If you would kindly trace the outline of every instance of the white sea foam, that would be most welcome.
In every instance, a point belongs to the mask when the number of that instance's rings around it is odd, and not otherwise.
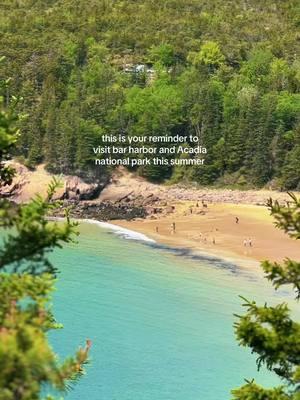
[[[83,219],[84,222],[91,223],[95,224],[103,228],[108,229],[113,231],[116,235],[128,240],[145,241],[143,242],[154,243],[156,241],[143,234],[138,232],[121,227],[120,226],[105,222],[101,222],[96,220],[88,219]]]
[[[143,234],[138,232],[121,227],[120,226],[105,222],[98,221],[93,219],[78,219],[78,221],[82,221],[88,223],[95,224],[103,228],[108,229],[114,231],[115,234],[125,239],[130,240],[142,241],[150,243],[156,243],[155,240],[154,240]],[[48,220],[65,221],[65,217],[48,217]]]

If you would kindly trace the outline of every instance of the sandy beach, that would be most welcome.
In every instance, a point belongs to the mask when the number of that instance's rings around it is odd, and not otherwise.
[[[81,206],[107,203],[116,205],[125,204],[127,208],[136,207],[141,207],[147,210],[148,216],[144,219],[136,219],[129,221],[125,219],[109,221],[116,225],[145,234],[159,243],[189,249],[236,260],[247,266],[250,261],[257,263],[265,259],[280,261],[286,257],[300,259],[300,245],[274,226],[274,221],[265,205],[267,200],[270,196],[284,205],[289,198],[288,193],[265,190],[253,190],[243,191],[227,189],[203,188],[190,188],[153,184],[146,181],[142,178],[127,172],[123,169],[119,169],[100,193],[99,197],[87,202],[81,201]],[[18,173],[13,185],[16,189],[10,197],[14,202],[23,203],[27,201],[37,193],[45,195],[52,176],[45,169],[43,165],[37,167],[34,172],[19,164],[15,164]],[[58,190],[57,197],[61,197],[66,188],[74,186],[73,192],[89,190],[93,191],[93,185],[88,185],[77,177],[62,176],[63,187]],[[102,220],[96,214],[91,218]],[[208,206],[203,208],[202,201]],[[161,209],[155,214],[154,209]],[[175,233],[172,229],[175,222]],[[85,218],[84,215],[74,217]]]
[[[152,219],[129,221],[112,221],[118,225],[143,233],[160,243],[177,247],[185,247],[195,251],[200,251],[214,255],[242,261],[245,266],[247,262],[254,261],[258,262],[267,259],[274,261],[281,261],[285,258],[299,259],[300,255],[299,243],[291,239],[284,233],[274,226],[274,220],[266,207],[260,206],[240,204],[213,204],[202,210],[202,203],[196,207],[194,202],[183,202],[175,204],[175,212],[169,216],[161,216],[156,219]],[[173,223],[175,223],[175,232],[173,232]]]

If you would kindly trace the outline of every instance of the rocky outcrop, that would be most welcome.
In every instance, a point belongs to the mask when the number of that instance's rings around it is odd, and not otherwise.
[[[114,204],[110,202],[94,203],[74,201],[65,201],[58,210],[55,211],[54,216],[64,216],[64,211],[67,206],[70,210],[70,216],[74,218],[87,219],[93,219],[102,221],[115,220],[130,220],[138,218],[145,218],[147,214],[146,210],[142,207],[135,206],[131,204]]]
[[[223,203],[264,205],[269,197],[284,204],[289,200],[288,194],[280,192],[262,190],[258,191],[253,190],[245,191],[226,189],[221,189],[190,187],[182,187],[178,185],[168,186],[149,183],[144,179],[129,173],[121,168],[115,171],[109,182],[107,176],[98,176],[95,180],[90,179],[84,180],[77,176],[61,176],[62,186],[56,193],[56,198],[63,201],[63,207],[71,205],[71,214],[78,218],[92,218],[103,220],[146,218],[155,219],[162,215],[166,216],[178,211],[183,203],[187,202],[187,208],[184,212],[191,214],[205,214],[206,207],[210,204]],[[37,193],[46,196],[47,188],[53,177],[45,169],[43,165],[38,166],[33,172],[22,165],[14,163],[13,167],[17,169],[17,174],[11,186],[3,188],[0,196],[8,198],[17,203],[27,202]],[[63,215],[62,207],[56,215]]]
[[[191,186],[187,187],[179,185],[175,185],[169,186],[150,183],[144,179],[122,171],[119,175],[116,174],[109,184],[104,189],[101,193],[98,200],[103,201],[110,200],[115,201],[119,199],[128,199],[130,200],[144,198],[143,202],[151,204],[156,201],[162,205],[173,204],[177,202],[183,202],[187,201],[194,202],[202,202],[202,200],[206,203],[221,203],[242,204],[265,205],[270,196],[284,205],[289,199],[288,193],[275,191],[267,190],[235,190],[227,188],[217,189],[209,187],[205,187]]]
[[[17,203],[21,203],[29,201],[34,195],[39,194],[46,197],[48,186],[53,178],[53,175],[46,171],[43,165],[38,165],[34,171],[18,163],[14,162],[9,164],[15,169],[16,174],[11,185],[0,188],[0,196],[8,198]],[[65,175],[56,175],[55,178],[61,182],[61,187],[57,188],[55,196],[56,199],[69,200],[80,200],[78,201],[92,200],[98,197],[108,181],[106,176],[100,177],[89,183],[77,176]]]
[[[98,197],[101,192],[105,186],[105,182],[99,183],[101,182],[93,183],[86,183],[80,178],[76,176],[68,176],[65,178],[64,191],[60,199],[75,200],[92,200]]]

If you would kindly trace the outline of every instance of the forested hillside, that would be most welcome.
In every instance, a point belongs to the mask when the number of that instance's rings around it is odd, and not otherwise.
[[[202,184],[226,184],[244,187],[269,185],[283,189],[300,189],[300,6],[298,0],[165,0],[161,1],[151,0],[2,0],[0,7],[1,54],[6,59],[0,66],[0,78],[11,77],[11,85],[6,94],[7,104],[12,93],[23,98],[19,105],[20,111],[26,115],[18,145],[18,154],[29,167],[45,161],[50,171],[81,174],[94,168],[92,147],[99,145],[102,134],[149,135],[165,135],[188,134],[198,135],[208,152],[204,166],[182,167],[141,167],[138,172],[151,180],[169,179],[173,182],[190,181]]]

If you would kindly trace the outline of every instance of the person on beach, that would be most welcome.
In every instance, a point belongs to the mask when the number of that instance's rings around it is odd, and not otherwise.
[[[158,226],[156,226],[156,233],[160,232],[159,231]]]
[[[244,247],[247,247],[247,239],[244,239],[243,243]]]
[[[239,218],[237,216],[235,217],[236,223],[237,225],[239,222]]]
[[[172,224],[172,233],[175,234],[176,230],[176,226],[174,221]]]
[[[212,242],[215,246],[215,243],[216,245],[215,238],[213,238]]]
[[[249,247],[252,247],[252,239],[250,238],[249,237],[248,242]]]

